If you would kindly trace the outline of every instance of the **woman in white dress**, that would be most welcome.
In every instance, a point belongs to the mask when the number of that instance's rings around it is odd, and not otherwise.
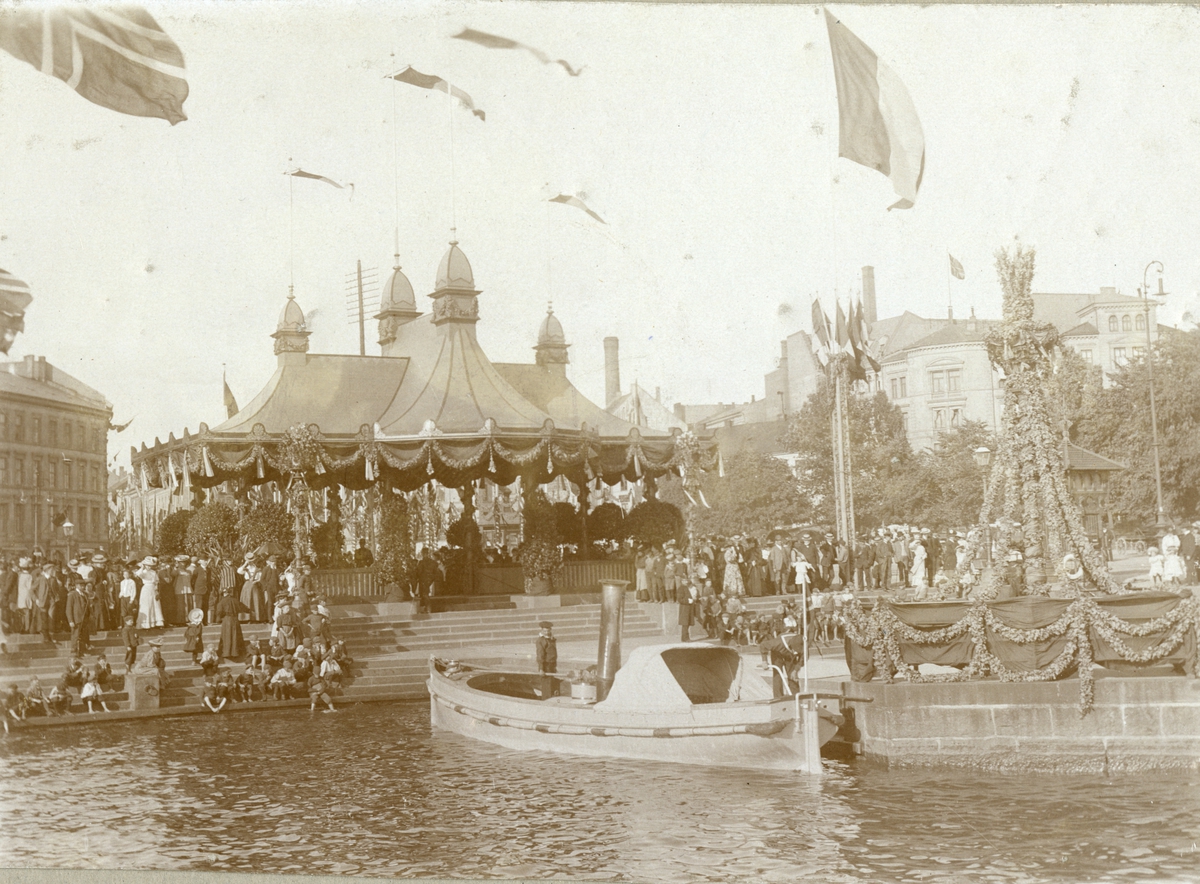
[[[726,563],[723,584],[724,595],[744,596],[745,590],[739,563],[741,557],[736,547],[732,545],[725,550],[724,556]]]
[[[1180,554],[1181,540],[1171,529],[1162,539],[1162,552],[1164,557],[1163,574],[1164,582],[1178,584],[1182,583],[1186,576],[1186,563]]]
[[[154,557],[148,557],[140,563],[138,575],[142,580],[143,584],[140,592],[137,625],[139,629],[148,629],[162,627],[164,623],[161,604],[159,597],[159,576],[156,569],[157,561]]]
[[[916,588],[915,599],[925,599],[928,588],[928,576],[926,572],[927,549],[923,543],[917,543],[912,546],[912,563],[910,572],[915,582]]]

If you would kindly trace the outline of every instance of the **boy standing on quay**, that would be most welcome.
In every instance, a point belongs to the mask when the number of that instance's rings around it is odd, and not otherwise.
[[[137,649],[140,642],[140,637],[134,625],[134,616],[126,615],[124,619],[124,626],[121,631],[121,636],[125,651],[124,660],[127,674],[135,662],[137,654]]]
[[[552,675],[557,671],[557,652],[556,641],[552,634],[552,622],[542,620],[539,624],[540,631],[535,647],[538,670],[543,676],[543,697],[553,696],[553,682]]]

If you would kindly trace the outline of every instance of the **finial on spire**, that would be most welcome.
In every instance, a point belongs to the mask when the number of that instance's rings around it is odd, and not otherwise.
[[[289,284],[288,291],[288,300],[295,300],[294,289],[294,284]]]
[[[457,230],[456,226],[452,226],[451,231],[451,236],[450,245],[454,246],[458,245],[457,234]]]
[[[553,305],[552,300],[548,300],[548,306],[547,310],[548,314],[553,314]]]

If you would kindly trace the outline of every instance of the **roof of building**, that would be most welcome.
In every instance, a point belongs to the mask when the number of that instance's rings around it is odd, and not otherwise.
[[[1072,337],[1095,336],[1099,333],[1095,325],[1089,322],[1085,322],[1062,333],[1062,337]]]
[[[23,360],[0,363],[0,395],[17,395],[60,404],[104,410],[111,410],[111,405],[102,394],[60,369],[47,363],[45,367],[49,380],[35,380],[32,376],[35,357],[30,356]]]
[[[559,427],[582,427],[586,424],[587,428],[608,436],[624,436],[634,429],[634,424],[606,411],[583,396],[566,377],[539,365],[515,363],[494,363],[494,369],[526,399],[547,413]],[[655,428],[643,426],[639,428],[643,435],[653,435]]]
[[[305,315],[293,295],[290,293],[281,312],[277,327],[277,331],[307,331]]]
[[[381,311],[389,310],[416,311],[416,300],[414,290],[409,280],[397,262],[393,269],[392,273],[382,289],[380,307]]]
[[[687,425],[676,414],[635,383],[630,386],[630,392],[622,395],[609,404],[607,411],[627,422],[643,429],[667,431],[673,428],[687,430]]]
[[[547,314],[540,327],[538,335],[538,345],[565,345],[565,334],[561,323],[554,314],[552,306],[548,307]]]
[[[731,426],[714,428],[713,434],[720,450],[726,456],[731,456],[740,452],[754,452],[760,454],[773,455],[782,453],[787,450],[785,439],[787,428],[786,421],[781,418],[772,421],[740,424]]]
[[[438,267],[435,288],[435,292],[447,289],[474,290],[475,287],[471,265],[456,240],[452,240]]]
[[[909,345],[905,350],[913,350],[931,347],[969,343],[981,343],[985,341],[987,333],[993,323],[985,320],[977,320],[953,323],[926,336]]]
[[[1067,469],[1078,471],[1118,471],[1127,469],[1125,465],[1071,443],[1067,441],[1066,445],[1067,459]]]
[[[906,348],[922,338],[951,323],[949,319],[931,319],[922,317],[906,309],[901,315],[878,320],[869,328],[870,340],[883,355]]]
[[[315,354],[303,354],[302,359],[291,359],[280,365],[259,394],[233,417],[213,429],[219,433],[248,433],[255,424],[262,424],[268,433],[282,433],[297,423],[317,425],[326,435],[355,434],[363,424],[371,425],[382,415],[403,381],[410,361],[406,358]]]

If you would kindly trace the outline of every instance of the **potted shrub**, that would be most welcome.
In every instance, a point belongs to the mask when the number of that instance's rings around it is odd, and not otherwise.
[[[558,546],[542,538],[535,537],[526,541],[517,548],[515,557],[523,569],[526,593],[532,595],[545,595],[550,593],[554,578],[562,568],[562,556]]]
[[[572,699],[588,702],[595,702],[597,697],[597,689],[595,673],[593,669],[586,669],[579,673],[572,673],[571,682],[571,695]]]

